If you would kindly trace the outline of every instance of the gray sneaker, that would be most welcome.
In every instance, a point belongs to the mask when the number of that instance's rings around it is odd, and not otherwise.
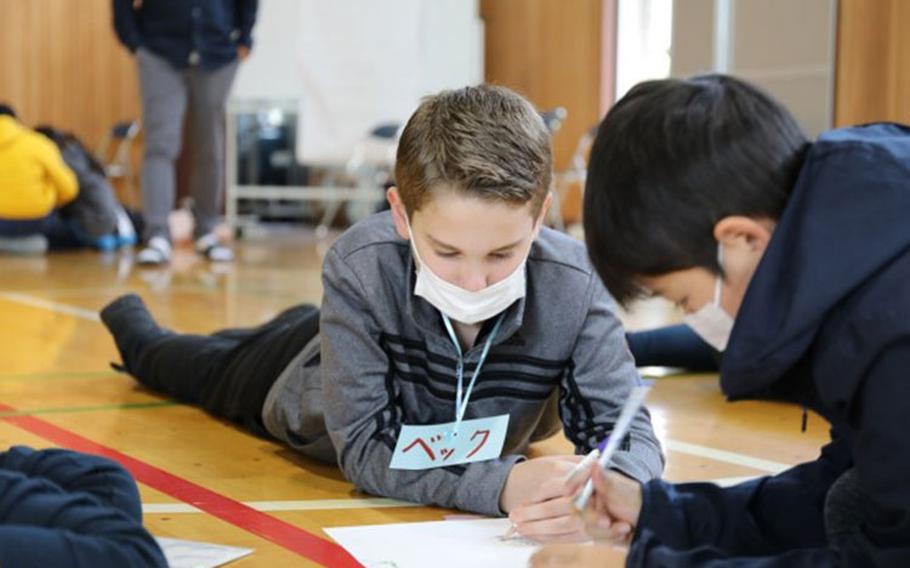
[[[172,248],[170,243],[164,236],[155,236],[150,239],[142,250],[137,255],[136,260],[138,264],[147,266],[164,264],[170,262]]]
[[[209,233],[195,240],[195,248],[198,253],[206,257],[209,261],[216,262],[231,262],[234,258],[233,251],[227,246],[220,241],[216,234]]]
[[[43,255],[48,249],[48,239],[43,235],[37,234],[20,237],[0,237],[0,253],[4,253],[16,255]]]

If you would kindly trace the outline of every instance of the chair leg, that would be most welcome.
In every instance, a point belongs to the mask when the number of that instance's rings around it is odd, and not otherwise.
[[[552,197],[551,206],[548,215],[549,219],[548,220],[551,226],[557,230],[565,233],[565,225],[561,207],[561,198],[558,191],[554,189],[551,193]]]
[[[316,230],[317,239],[318,238],[322,239],[328,236],[328,233],[332,223],[335,219],[345,200],[335,199],[330,201],[326,202],[326,208],[322,218]]]

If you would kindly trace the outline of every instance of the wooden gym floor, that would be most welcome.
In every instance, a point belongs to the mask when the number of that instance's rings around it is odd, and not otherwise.
[[[0,448],[19,443],[36,447],[63,446],[112,456],[124,462],[139,480],[147,525],[154,535],[254,548],[256,553],[230,566],[245,567],[352,565],[321,528],[334,526],[436,520],[458,512],[407,504],[356,493],[335,468],[312,462],[279,445],[253,437],[194,408],[181,405],[137,386],[130,377],[112,372],[107,362],[117,360],[114,344],[96,316],[99,309],[119,295],[132,291],[141,295],[161,324],[183,332],[208,332],[223,327],[257,324],[296,302],[320,302],[320,255],[324,249],[307,230],[280,230],[263,239],[239,242],[234,265],[212,267],[188,250],[179,250],[170,268],[142,269],[132,266],[129,252],[107,255],[90,252],[55,253],[39,258],[0,257]],[[718,480],[723,482],[773,472],[815,457],[827,437],[827,425],[818,416],[811,416],[807,433],[800,433],[800,409],[786,405],[750,402],[725,404],[714,375],[662,377],[649,398],[654,424],[668,457],[666,476],[671,481]],[[570,445],[561,435],[533,448],[534,455],[570,452]],[[659,311],[656,322],[668,316]]]

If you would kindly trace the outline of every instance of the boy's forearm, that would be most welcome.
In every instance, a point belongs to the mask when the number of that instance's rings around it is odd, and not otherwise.
[[[0,455],[0,469],[7,471],[15,471],[31,478],[44,479],[58,486],[65,491],[86,493],[108,506],[116,508],[138,522],[142,521],[140,498],[135,481],[120,465],[106,458],[59,449],[36,450],[23,446],[15,446]]]
[[[821,546],[826,542],[821,507],[830,486],[849,465],[843,441],[835,441],[824,448],[821,457],[817,460],[799,465],[775,476],[763,477],[725,488],[709,483],[670,484],[659,480],[653,480],[643,485],[643,504],[639,521],[639,533],[647,529],[662,545],[682,549],[710,546],[735,556],[746,550],[758,555],[795,546],[793,538],[797,533],[802,547]]]
[[[619,471],[629,477],[643,483],[661,476],[665,465],[664,458],[660,445],[650,428],[650,420],[641,416],[636,418],[629,435],[629,443],[627,451],[619,451],[615,453],[611,461],[610,467]]]
[[[843,559],[837,551],[823,547],[791,550],[779,555],[755,556],[744,553],[738,556],[711,546],[703,546],[682,550],[661,544],[650,531],[642,531],[630,547],[626,562],[627,568],[644,568],[652,566],[672,566],[676,568],[694,568],[708,565],[733,566],[740,568],[825,568],[843,565]]]
[[[563,378],[561,388],[570,395],[562,397],[562,415],[567,436],[575,444],[577,453],[586,453],[597,446],[611,431],[632,388],[640,382],[639,375],[626,345],[624,331],[614,312],[612,301],[599,281],[592,274],[585,317],[573,354],[573,364]],[[663,474],[664,459],[659,442],[654,434],[648,411],[644,408],[639,410],[629,430],[628,442],[621,445],[609,466],[639,481],[644,482]]]

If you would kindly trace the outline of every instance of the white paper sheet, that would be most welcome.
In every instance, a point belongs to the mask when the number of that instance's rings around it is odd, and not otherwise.
[[[164,553],[170,568],[214,568],[228,563],[253,553],[252,549],[233,547],[194,541],[183,540],[168,538],[156,537],[156,540]]]
[[[486,519],[480,520],[426,522],[365,526],[329,528],[324,530],[367,568],[481,568],[524,568],[538,547],[533,543],[523,539],[501,540],[509,527],[508,519]]]

